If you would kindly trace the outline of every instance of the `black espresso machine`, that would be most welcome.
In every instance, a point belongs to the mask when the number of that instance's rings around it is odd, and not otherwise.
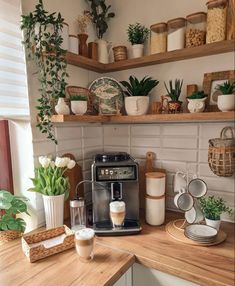
[[[139,218],[139,188],[138,175],[139,169],[138,164],[129,154],[122,152],[118,152],[114,153],[103,153],[95,156],[92,166],[92,191],[93,213],[93,228],[98,235],[126,235],[138,233],[141,229]],[[113,201],[125,201],[126,211],[124,223],[122,227],[117,229],[113,227],[110,217],[109,203]]]

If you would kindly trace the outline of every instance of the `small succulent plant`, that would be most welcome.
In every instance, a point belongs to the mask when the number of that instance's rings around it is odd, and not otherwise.
[[[144,43],[147,39],[149,35],[149,29],[139,23],[134,23],[136,24],[129,24],[127,32],[129,41],[132,45],[137,44],[144,44]]]
[[[189,99],[202,99],[207,97],[207,93],[206,95],[203,90],[201,91],[194,91],[191,96],[187,97]]]
[[[179,101],[179,98],[181,93],[183,82],[183,80],[177,79],[175,79],[174,87],[173,88],[173,83],[171,79],[169,82],[169,90],[165,82],[164,83],[166,89],[169,97],[170,97],[172,101]]]
[[[220,91],[223,95],[231,94],[235,92],[235,82],[232,82],[226,81],[222,84],[218,84],[216,87],[216,90]]]

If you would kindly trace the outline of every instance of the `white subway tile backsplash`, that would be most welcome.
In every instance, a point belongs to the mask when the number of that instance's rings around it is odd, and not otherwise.
[[[81,127],[55,127],[56,137],[58,141],[65,139],[65,140],[74,139],[81,139],[82,136]]]
[[[222,177],[205,177],[201,176],[200,178],[205,181],[208,187],[208,189],[217,191],[221,193],[221,195],[222,195],[227,192],[232,193],[234,196],[235,190],[234,181],[234,177],[230,177],[226,178]]]
[[[72,150],[81,149],[82,145],[82,140],[80,139],[71,139],[69,140],[62,140],[58,141],[58,145],[56,145],[56,150],[57,152],[66,151]]]
[[[166,169],[169,172],[174,172],[174,173],[178,171],[186,172],[187,170],[191,173],[197,173],[197,167],[196,163],[192,163],[176,161],[163,161],[162,164],[162,168]]]
[[[85,126],[87,127],[83,127],[83,138],[94,138],[101,137],[102,139],[103,135],[103,128],[100,126]]]
[[[50,155],[54,155],[56,150],[56,146],[54,142],[48,140],[42,141],[38,140],[40,141],[35,141],[33,145],[34,153],[34,157]]]
[[[104,146],[104,151],[107,152],[125,152],[130,153],[130,149],[129,147],[115,146],[117,147],[108,146]]]
[[[138,147],[134,147],[132,148],[131,146],[131,152],[130,152],[133,157],[139,159],[145,159],[146,157],[146,153],[150,151],[155,153],[157,156],[158,159],[159,157],[159,156],[161,149],[159,148],[154,148],[150,147],[152,148],[145,147],[141,148],[142,147],[136,148]]]
[[[127,136],[123,137],[110,137],[106,136],[108,137],[104,137],[104,145],[107,146],[129,146],[129,138]]]
[[[147,124],[149,125],[144,124],[146,125],[137,125],[131,126],[131,135],[134,136],[153,136],[160,135],[160,127],[159,125],[155,125]]]
[[[83,147],[85,148],[99,146],[103,146],[103,139],[101,137],[97,137],[95,138],[84,138],[83,141]]]
[[[162,140],[162,147],[167,148],[172,148],[189,149],[196,149],[197,147],[197,138],[188,138],[182,137],[182,138],[173,136],[175,137],[164,137],[160,140]]]
[[[199,150],[199,163],[208,163],[208,150]]]
[[[84,161],[86,159],[93,159],[94,156],[98,153],[103,152],[103,147],[91,147],[89,148],[84,148],[83,151],[83,157]]]
[[[83,170],[86,171],[90,171],[91,169],[91,165],[93,161],[94,160],[84,160],[83,165]]]
[[[196,162],[197,160],[197,150],[193,150],[171,149],[164,149],[159,152],[159,159],[163,160],[182,161],[182,160],[185,162]]]
[[[129,125],[106,125],[102,128],[104,128],[104,138],[107,137],[112,137],[125,136],[129,136]]]
[[[161,146],[161,142],[160,138],[152,137],[132,137],[131,140],[131,146],[134,147],[155,147],[159,148]]]
[[[219,138],[220,137],[220,133],[222,129],[226,126],[230,126],[234,128],[235,127],[235,123],[231,122],[227,123],[221,123],[216,122],[212,123],[206,123],[200,124],[200,130],[199,134],[200,138],[209,139],[215,138]]]
[[[193,136],[197,137],[198,133],[198,127],[195,123],[195,125],[189,124],[173,124],[169,125],[161,125],[162,130],[161,133],[164,136],[168,135],[181,136]]]
[[[82,150],[81,148],[78,148],[74,149],[70,149],[66,151],[62,150],[64,151],[60,151],[55,154],[58,156],[64,156],[65,153],[69,153],[73,155],[75,158],[75,160],[82,160],[83,157]]]

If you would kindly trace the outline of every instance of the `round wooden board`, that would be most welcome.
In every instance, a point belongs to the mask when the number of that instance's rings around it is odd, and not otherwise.
[[[201,244],[192,240],[188,239],[184,234],[184,229],[180,229],[179,227],[176,227],[176,225],[179,225],[179,220],[175,221],[173,221],[169,222],[166,226],[166,232],[173,238],[181,242],[192,245],[199,246],[210,246],[217,245],[223,242],[227,238],[227,234],[223,231],[221,230],[220,229],[215,242],[206,244]],[[183,221],[183,219],[181,222],[181,226]]]

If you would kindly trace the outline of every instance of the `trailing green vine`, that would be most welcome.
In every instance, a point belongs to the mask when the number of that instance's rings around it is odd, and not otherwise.
[[[27,58],[34,60],[38,69],[38,79],[40,83],[39,91],[41,96],[38,100],[38,104],[36,107],[38,110],[38,116],[39,122],[37,125],[41,132],[47,134],[47,137],[57,144],[51,119],[53,112],[53,101],[57,100],[60,97],[65,97],[66,79],[68,76],[66,69],[67,69],[67,63],[65,57],[66,51],[61,48],[63,40],[61,36],[61,31],[63,28],[64,20],[60,13],[50,13],[44,10],[43,0],[39,0],[38,4],[36,5],[35,10],[27,15],[22,15],[21,24],[21,28],[24,32],[24,40],[23,44],[25,45],[26,49]]]

